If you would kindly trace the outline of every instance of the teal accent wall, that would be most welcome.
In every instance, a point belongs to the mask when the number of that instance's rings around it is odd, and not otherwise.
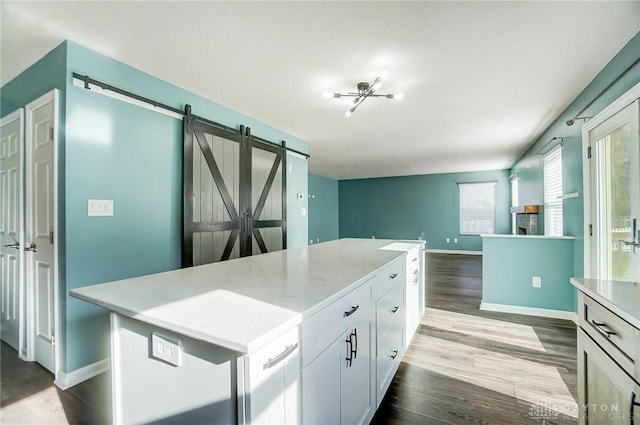
[[[306,246],[308,237],[308,161],[295,154],[288,154],[286,159],[287,165],[287,248],[296,248]],[[298,198],[300,193],[301,199]]]
[[[182,121],[159,113],[91,92],[73,85],[72,72],[85,74],[115,86],[181,109],[190,103],[193,113],[234,128],[242,124],[251,127],[252,134],[275,142],[286,141],[286,145],[303,152],[307,151],[307,142],[237,112],[69,41],[68,49],[67,89],[66,212],[67,232],[66,261],[68,290],[87,285],[174,269],[180,267],[182,188],[181,184]],[[67,357],[66,370],[74,370],[108,356],[108,317],[105,310],[70,297],[67,308]],[[300,207],[294,197],[297,192],[305,193],[304,204],[306,209],[307,177],[307,160],[287,154],[288,246],[305,246],[307,238],[307,218],[299,213]],[[87,199],[114,199],[114,217],[87,217]]]
[[[339,185],[337,180],[332,179],[313,174],[309,174],[309,238],[315,243],[328,241],[338,239],[339,235],[339,212],[338,191]]]
[[[72,72],[86,74],[115,86],[181,109],[190,103],[193,113],[235,128],[242,124],[251,128],[252,134],[276,142],[285,141],[289,147],[305,153],[308,149],[305,141],[70,41],[66,41],[0,89],[0,110],[4,116],[54,88],[60,89],[59,187],[60,289],[59,297],[61,314],[60,332],[56,339],[61,348],[60,369],[69,372],[108,357],[108,311],[68,296],[69,291],[83,286],[178,268],[180,264],[182,209],[182,120],[120,101],[73,85]],[[305,246],[307,242],[307,159],[287,154],[288,210],[288,246]],[[109,199],[114,201],[114,217],[87,217],[87,199]],[[295,199],[298,192],[305,194],[302,201]]]
[[[575,291],[569,280],[573,273],[574,239],[556,239],[525,237],[485,237],[483,244],[482,302],[496,304],[566,311],[574,311],[575,299]],[[532,288],[532,276],[541,277],[541,288]]]
[[[565,199],[563,203],[564,211],[564,234],[574,236],[573,276],[582,277],[584,273],[584,248],[585,242],[584,203],[582,137],[581,128],[584,120],[577,120],[573,126],[567,126],[566,121],[574,116],[639,58],[640,46],[640,31],[616,55],[565,110],[542,134],[512,168],[511,172],[519,176],[519,199],[521,204],[532,203],[543,203],[543,178],[542,159],[538,152],[545,152],[554,145],[543,148],[553,137],[563,137],[562,151],[563,157],[563,193],[577,192],[581,195],[577,198]],[[600,98],[580,115],[591,118],[640,81],[640,66],[637,66],[616,83]]]
[[[511,233],[511,217],[509,213],[510,195],[509,174],[507,170],[473,172],[407,176],[350,180],[340,180],[339,185],[339,237],[370,237],[394,239],[426,239],[427,249],[465,250],[479,251],[483,248],[480,236],[459,235],[459,197],[457,183],[496,181],[496,233]],[[458,238],[458,244],[453,244],[453,238]],[[446,237],[450,238],[450,243],[445,242]]]

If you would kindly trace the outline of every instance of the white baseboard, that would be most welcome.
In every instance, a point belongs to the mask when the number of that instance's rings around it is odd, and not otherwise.
[[[454,250],[432,249],[426,249],[425,251],[428,253],[434,253],[455,254],[474,255],[478,255],[483,256],[482,251],[459,250]]]
[[[107,358],[67,373],[62,371],[58,371],[54,384],[62,390],[66,390],[93,377],[109,370],[109,359]]]
[[[481,302],[480,306],[480,310],[498,312],[517,314],[559,319],[569,320],[577,324],[577,314],[572,311],[555,310],[539,308],[497,304]]]

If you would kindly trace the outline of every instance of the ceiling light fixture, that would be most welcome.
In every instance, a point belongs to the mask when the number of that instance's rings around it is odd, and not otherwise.
[[[380,89],[382,85],[382,81],[386,78],[388,74],[386,70],[383,70],[375,79],[371,84],[367,82],[361,82],[357,84],[357,92],[339,93],[332,93],[326,92],[322,94],[326,98],[333,98],[354,97],[353,106],[345,113],[346,117],[350,117],[361,104],[369,97],[381,97],[399,100],[404,97],[400,94],[376,94],[375,92]]]

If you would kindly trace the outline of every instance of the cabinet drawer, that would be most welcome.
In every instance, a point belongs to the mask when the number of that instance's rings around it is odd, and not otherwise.
[[[406,262],[407,264],[407,271],[411,266],[415,266],[415,268],[418,268],[419,264],[419,256],[422,251],[420,246],[417,246],[417,247],[407,252]]]
[[[349,326],[350,322],[370,313],[371,303],[371,281],[368,281],[304,321],[301,326],[302,342],[302,359],[303,367],[307,365],[316,357],[339,335]]]
[[[387,332],[388,328],[396,321],[398,317],[402,317],[404,313],[404,285],[397,285],[390,289],[385,295],[380,298],[376,304],[376,323],[378,335],[382,335]]]
[[[591,298],[581,293],[581,303],[580,326],[608,353],[631,375],[635,375],[635,363],[638,355],[636,341],[638,331],[630,324]]]
[[[376,274],[373,284],[373,299],[377,300],[382,296],[387,293],[389,289],[396,285],[404,285],[406,281],[405,278],[405,263],[404,258],[400,258],[389,265]]]
[[[377,354],[376,359],[377,375],[376,400],[379,405],[389,386],[404,354],[404,329],[402,320],[396,320],[393,324],[377,341]]]

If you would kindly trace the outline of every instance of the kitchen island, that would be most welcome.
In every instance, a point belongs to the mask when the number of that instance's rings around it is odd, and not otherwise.
[[[111,310],[111,368],[114,423],[167,423],[368,423],[387,389],[417,324],[415,316],[424,312],[424,268],[423,243],[360,239],[345,239],[310,246],[76,289],[71,295]],[[341,403],[348,395],[351,403]]]

